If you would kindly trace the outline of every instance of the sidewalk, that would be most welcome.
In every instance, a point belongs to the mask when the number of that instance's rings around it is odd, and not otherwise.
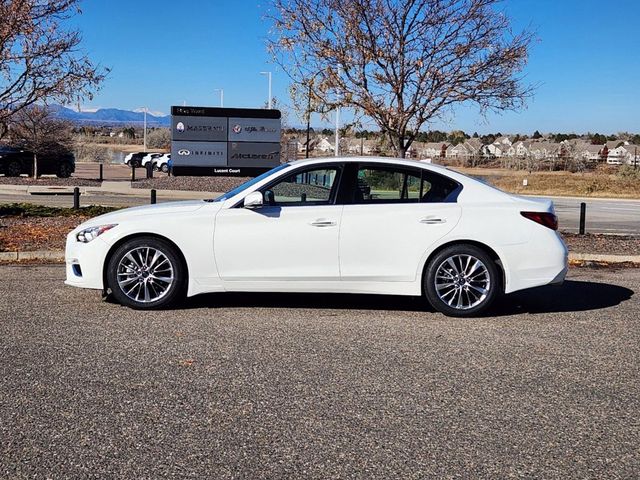
[[[86,196],[111,194],[112,195],[122,195],[134,197],[149,197],[151,189],[135,188],[131,187],[131,182],[125,181],[103,181],[101,187],[85,186],[78,187],[81,195]],[[14,185],[0,184],[0,194],[11,195],[72,195],[74,190],[74,186],[42,186]],[[164,198],[187,199],[213,198],[223,193],[221,192],[174,190],[158,190]]]

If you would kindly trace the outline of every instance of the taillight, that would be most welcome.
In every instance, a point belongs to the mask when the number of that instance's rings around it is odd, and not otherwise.
[[[536,212],[524,211],[520,212],[522,216],[553,230],[558,230],[558,221],[556,215],[552,213],[548,212]]]

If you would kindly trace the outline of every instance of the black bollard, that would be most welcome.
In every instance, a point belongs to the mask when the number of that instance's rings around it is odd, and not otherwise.
[[[99,181],[102,182],[103,180],[103,165],[101,162],[99,165]]]
[[[580,208],[579,233],[580,235],[584,235],[585,234],[586,214],[586,203],[582,202],[581,201]]]
[[[80,191],[79,187],[74,187],[73,194],[73,209],[79,209],[80,207]]]
[[[150,194],[150,203],[152,204],[156,204],[157,197],[156,194],[156,189],[151,189]]]

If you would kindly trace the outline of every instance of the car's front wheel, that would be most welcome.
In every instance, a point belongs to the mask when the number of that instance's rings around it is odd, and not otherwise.
[[[123,305],[138,309],[151,309],[168,307],[184,297],[186,281],[186,269],[181,258],[170,243],[161,239],[153,237],[136,237],[124,243],[118,247],[109,260],[107,271],[107,282],[114,298]]]
[[[169,172],[169,168],[168,164],[164,163],[166,164],[162,164],[161,168],[160,168],[163,173],[167,173]]]
[[[428,300],[435,309],[449,316],[462,317],[476,316],[486,310],[493,302],[501,289],[499,272],[494,260],[483,250],[473,245],[453,245],[442,250],[429,262],[424,279],[425,283],[424,288]]]

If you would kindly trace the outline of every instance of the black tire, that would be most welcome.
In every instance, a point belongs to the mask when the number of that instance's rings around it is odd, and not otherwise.
[[[18,177],[21,175],[22,171],[22,167],[20,163],[20,162],[14,160],[14,161],[9,162],[6,168],[5,172],[5,176],[8,177]]]
[[[187,275],[187,270],[181,257],[173,245],[166,241],[155,237],[142,236],[130,239],[118,247],[109,259],[107,269],[107,282],[114,299],[122,305],[135,309],[146,310],[164,308],[171,306],[184,299],[186,293]],[[134,257],[139,264],[144,264],[148,267],[146,276],[142,271],[140,275],[134,269],[134,264],[128,259]],[[154,251],[160,252],[169,263],[170,274],[167,265],[162,258],[155,263],[155,267],[162,269],[152,271],[154,267],[151,256],[155,256]],[[170,284],[165,280],[159,280],[170,276],[174,279]],[[130,282],[123,286],[118,282],[118,277],[123,282]],[[145,301],[145,293],[149,298]],[[126,291],[131,286],[131,292]]]
[[[62,162],[58,167],[56,174],[57,178],[67,178],[71,177],[72,174],[74,169],[72,165],[68,162]]]
[[[431,259],[427,267],[424,278],[424,292],[428,300],[434,309],[448,316],[457,317],[471,317],[479,315],[488,309],[502,289],[500,272],[494,260],[483,250],[473,245],[465,244],[460,244],[445,248]]]
[[[169,171],[169,167],[167,163],[165,163],[161,166],[160,170],[164,173],[168,173]]]
[[[159,170],[158,166],[155,164],[153,164],[153,170],[154,172],[158,172]]]

